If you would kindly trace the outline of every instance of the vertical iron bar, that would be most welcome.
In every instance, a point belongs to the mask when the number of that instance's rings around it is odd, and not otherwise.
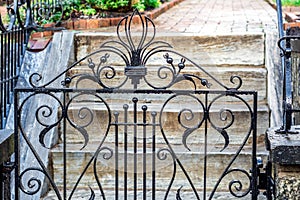
[[[132,100],[134,104],[134,117],[133,115],[134,119],[134,200],[138,199],[137,198],[137,104],[138,100],[135,96]]]
[[[291,67],[290,58],[286,58],[284,55],[281,59],[283,78],[283,86],[282,90],[283,92],[282,96],[283,99],[282,103],[283,109],[283,124],[282,128],[284,132],[288,132],[291,127],[291,114],[289,109],[292,109],[290,104],[291,100],[291,95],[289,89],[291,86],[290,77],[289,72],[290,74]],[[284,35],[283,24],[282,7],[281,0],[276,0],[277,9],[278,29],[279,34],[279,38],[282,38]],[[285,45],[287,50],[289,45],[288,40]],[[282,41],[280,46],[284,46],[284,41]],[[280,54],[284,53],[281,50]]]
[[[203,192],[203,200],[207,199],[206,198],[206,187],[207,181],[206,183],[207,169],[207,139],[208,125],[207,121],[208,117],[207,109],[208,103],[208,93],[206,93],[205,96],[205,123],[204,144],[204,165],[203,178],[204,180],[203,185],[204,183]]]
[[[1,33],[1,59],[0,72],[1,74],[0,79],[2,83],[0,85],[0,105],[1,103],[0,112],[0,128],[4,128],[4,120],[3,122],[4,116],[4,105],[5,107],[4,100],[4,93],[5,95],[4,88],[4,72],[5,68],[4,61],[4,52],[3,48],[4,44],[4,33]]]
[[[5,33],[4,42],[4,63],[3,61],[4,65],[3,64],[4,72],[4,95],[3,108],[4,118],[6,118],[6,107],[7,103],[6,99],[8,98],[6,98],[7,92],[7,82],[5,81],[7,78],[7,33]]]
[[[22,45],[21,40],[21,36],[22,30],[18,29],[17,42],[18,46],[17,44],[17,57],[18,55],[17,59],[18,73],[20,68],[21,54],[22,56],[21,47]]]
[[[119,182],[118,184],[119,180],[119,162],[118,164],[119,157],[118,150],[119,152],[118,143],[118,119],[119,113],[117,112],[114,113],[115,119],[115,199],[118,200]]]
[[[285,90],[284,101],[283,100],[284,108],[284,129],[285,131],[289,131],[291,127],[292,123],[291,108],[292,110],[292,82],[291,55],[291,44],[290,39],[287,39],[286,42],[286,48],[284,72]]]
[[[8,57],[7,58],[7,81],[8,79],[7,86],[7,90],[6,99],[7,103],[6,105],[8,106],[10,102],[9,100],[10,96],[10,89],[11,81],[9,80],[11,77],[11,68],[12,70],[11,63],[12,63],[11,60],[11,32],[12,34],[11,30],[8,34],[7,43],[7,48],[8,46],[7,53]],[[7,116],[8,109],[7,107],[6,114]]]
[[[155,177],[156,170],[155,168],[156,162],[155,164],[156,150],[156,142],[155,133],[156,135],[155,131],[156,125],[155,127],[156,118],[155,120],[156,116],[156,112],[153,112],[151,113],[152,117],[152,200],[155,200],[155,187],[156,189],[155,185],[156,184],[155,182],[156,177],[155,179],[156,175]]]
[[[67,115],[66,104],[66,93],[64,90],[63,95],[63,107],[64,105],[63,112],[64,110],[63,115],[63,199],[66,200],[67,198],[67,179],[66,181],[67,177],[66,166],[67,166],[66,157],[66,151],[67,153],[66,144],[66,119]]]
[[[278,26],[279,38],[283,37],[284,36],[283,23],[282,11],[282,7],[281,0],[276,0],[277,18],[278,22]]]
[[[257,148],[257,127],[257,93],[255,92],[253,96],[253,107],[252,126],[253,133],[252,150],[252,200],[257,200],[258,193],[257,182],[257,174],[258,176],[257,167],[257,158],[256,154]]]
[[[14,177],[15,184],[14,182],[15,188],[15,200],[18,200],[19,198],[19,175],[20,171],[19,167],[20,163],[19,153],[20,149],[19,141],[20,139],[18,125],[19,119],[20,121],[19,116],[20,116],[18,108],[18,91],[15,90],[14,93],[14,152],[15,156],[14,161],[15,162],[14,169],[15,167],[14,174],[15,172]]]
[[[277,17],[278,25],[279,38],[282,38],[284,35],[283,25],[282,8],[281,0],[276,0]],[[282,72],[284,72],[284,57],[281,57]],[[284,87],[285,82],[283,82],[283,92],[285,91],[285,85]],[[283,94],[283,98],[285,98],[284,95],[285,97],[284,92]],[[283,53],[282,51],[279,53]],[[285,41],[280,42],[282,43]],[[284,46],[283,43],[282,46]]]
[[[17,36],[18,32],[17,28],[15,28],[14,39],[14,62],[13,77],[14,77],[13,82],[13,89],[15,86],[16,86],[17,78],[16,80],[17,70],[17,63],[18,65],[17,58]],[[13,90],[12,88],[12,92]]]
[[[126,104],[123,106],[124,110],[124,125],[125,123],[124,128],[124,199],[127,200],[127,164],[128,166],[127,159],[128,143],[128,139],[127,135],[128,133],[128,129],[126,128],[128,128],[127,124],[128,120],[128,105]]]
[[[147,176],[146,171],[147,169],[146,164],[147,166],[146,159],[147,159],[146,156],[147,156],[146,153],[146,144],[147,146],[146,141],[146,116],[147,106],[143,105],[142,107],[143,113],[143,199],[146,200],[146,184]]]
[[[22,53],[22,57],[24,57],[25,52],[26,48],[25,39],[24,39],[26,35],[27,30],[22,29],[21,39],[22,43],[21,47],[22,47],[21,51]]]

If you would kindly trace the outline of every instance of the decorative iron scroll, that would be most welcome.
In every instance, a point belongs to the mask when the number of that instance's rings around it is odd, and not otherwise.
[[[141,15],[137,10],[131,15],[122,19],[117,28],[118,41],[104,42],[98,50],[77,61],[53,79],[41,85],[41,81],[46,78],[36,72],[29,77],[30,88],[16,88],[16,94],[25,96],[16,106],[17,125],[20,139],[24,142],[22,146],[36,161],[37,166],[20,168],[16,179],[22,192],[28,195],[35,195],[41,188],[42,180],[38,179],[28,172],[34,171],[44,174],[56,199],[71,199],[79,195],[81,187],[88,186],[89,194],[86,199],[119,199],[123,198],[146,199],[212,199],[225,187],[229,195],[240,198],[251,195],[253,200],[257,197],[256,178],[256,137],[257,93],[252,91],[240,91],[242,80],[239,76],[232,76],[229,81],[235,86],[231,88],[222,83],[195,62],[173,50],[170,44],[155,40],[155,25],[149,18]],[[63,161],[57,164],[54,160],[52,168],[56,171],[53,177],[36,149],[36,145],[43,149],[50,149],[61,152]],[[73,156],[66,149],[73,148],[78,152],[89,152],[84,163],[77,157],[78,176],[67,177],[73,166],[67,166],[68,158]],[[243,159],[241,152],[248,148],[252,148],[253,152],[251,164],[252,174],[248,172],[248,168],[237,165],[237,159]],[[35,121],[37,129],[33,131],[24,126],[23,120],[29,106],[31,112],[35,112]],[[136,41],[132,31],[135,17],[141,21],[141,34]],[[56,129],[60,130],[58,143],[50,143]],[[218,164],[213,152],[218,157],[225,155],[224,165]],[[246,111],[241,117],[234,108],[237,104]],[[84,73],[74,73],[77,67],[87,66]],[[236,133],[242,120],[245,124],[242,132]],[[61,88],[52,88],[51,84],[61,81]],[[214,163],[220,171],[211,172],[210,167]],[[33,99],[40,98],[44,100],[33,105]],[[34,133],[38,145],[30,140]],[[216,179],[209,179],[213,174],[218,174]],[[160,58],[164,59],[163,64],[156,62]],[[189,67],[195,67],[197,71],[189,71]],[[61,178],[57,179],[56,174],[62,174]],[[62,165],[57,168],[55,164]],[[89,177],[91,181],[85,182]],[[121,60],[123,64],[117,64]]]

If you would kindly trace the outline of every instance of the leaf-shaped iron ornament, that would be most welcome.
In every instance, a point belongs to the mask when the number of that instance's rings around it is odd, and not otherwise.
[[[182,185],[177,191],[176,196],[176,200],[182,200],[181,196],[180,195],[181,190],[183,187]]]
[[[147,70],[145,64],[149,58],[149,57],[162,48],[172,48],[170,44],[162,41],[154,41],[155,35],[156,33],[155,26],[152,20],[146,16],[142,16],[136,9],[131,16],[127,16],[122,19],[119,23],[117,27],[117,33],[119,41],[109,41],[104,43],[100,48],[105,48],[112,52],[117,54],[124,60],[126,64],[125,71],[125,75],[130,78],[135,90],[141,79],[147,75]],[[134,22],[137,18],[141,23],[142,32],[137,42],[133,39],[131,30]],[[113,45],[121,46],[127,51],[127,55],[122,51]],[[153,31],[151,36],[150,34],[150,39],[146,40],[148,36],[150,27]],[[120,36],[122,35],[120,29],[122,27],[124,27],[125,37]],[[152,48],[150,49],[147,51],[148,48]]]
[[[94,200],[95,198],[95,193],[91,187],[89,185],[89,187],[91,194],[89,200]]]

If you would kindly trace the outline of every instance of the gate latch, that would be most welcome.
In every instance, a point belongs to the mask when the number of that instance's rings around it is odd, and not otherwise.
[[[267,197],[268,200],[274,199],[272,197],[275,193],[275,186],[274,181],[272,177],[272,164],[269,160],[267,163],[265,167],[264,167],[262,158],[261,157],[257,157],[257,166],[258,184],[258,189],[263,190],[264,190],[263,194]]]

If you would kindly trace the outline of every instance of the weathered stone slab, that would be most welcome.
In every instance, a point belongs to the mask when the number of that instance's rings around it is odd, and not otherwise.
[[[8,161],[11,155],[13,154],[14,150],[14,137],[13,130],[2,129],[1,131],[0,129],[0,163],[2,163]]]
[[[114,153],[111,158],[106,159],[102,156],[107,156],[111,153],[105,150],[101,151],[99,155],[96,163],[92,162],[89,166],[88,164],[95,152],[87,149],[80,151],[76,150],[79,146],[68,146],[67,159],[67,165],[66,169],[68,174],[67,181],[67,188],[72,188],[85,168],[88,167],[78,185],[78,188],[87,188],[88,185],[98,191],[93,167],[96,166],[96,173],[105,191],[115,187],[115,176],[116,170],[115,165],[116,159]],[[204,160],[206,157],[207,165],[206,172],[207,190],[211,191],[215,185],[228,164],[235,155],[237,149],[232,149],[226,152],[210,151],[208,146],[209,152],[205,157],[203,152],[193,151],[182,151],[174,146],[174,152],[189,176],[198,190],[202,191],[204,187]],[[156,166],[155,170],[156,180],[156,191],[166,190],[167,189],[174,171],[172,158],[168,152],[164,151],[166,159],[162,160],[158,158],[160,146],[155,153]],[[137,158],[137,166],[138,188],[142,189],[143,167],[143,156],[146,156],[147,168],[146,167],[147,183],[147,188],[151,190],[152,186],[151,175],[152,177],[152,157],[151,148],[147,148],[147,153],[144,155],[139,147]],[[60,147],[52,151],[54,179],[60,188],[63,184],[62,180],[63,174],[63,155]],[[246,152],[242,151],[230,168],[249,170],[251,167],[252,156],[251,152]],[[245,174],[237,172],[238,173],[231,173],[220,183],[218,191],[228,191],[228,185],[231,180],[242,180],[245,190],[249,183]],[[133,190],[133,148],[127,150],[127,175],[128,191]],[[190,190],[189,182],[177,163],[176,177],[172,189],[176,190],[184,185],[184,190]],[[124,188],[124,174],[125,170],[124,159],[125,152],[121,150],[121,145],[118,155],[118,163],[119,185],[120,189]],[[266,153],[257,154],[266,160]],[[115,152],[114,147],[105,145],[105,147],[112,148],[112,152]]]
[[[156,40],[165,41],[172,45],[176,51],[181,53],[200,65],[222,65],[226,66],[235,65],[250,65],[259,66],[264,65],[264,33],[246,34],[226,35],[204,36],[200,36],[193,34],[163,33],[156,36]],[[105,33],[80,33],[76,35],[77,43],[77,58],[83,58],[87,54],[97,50],[104,41],[111,40],[117,40],[116,35]],[[138,40],[140,35],[139,33],[132,33],[133,39]]]
[[[235,84],[231,83],[231,77],[236,76],[240,77],[242,80],[242,87],[238,90],[257,91],[258,93],[258,101],[266,101],[267,97],[267,72],[265,68],[252,68],[243,66],[237,67],[204,67],[204,70],[210,74],[212,77],[195,67],[190,66],[186,66],[186,69],[182,70],[181,74],[191,74],[196,76],[207,80],[211,85],[209,89],[222,90],[226,90],[212,78],[213,77],[217,79],[222,84],[226,87],[231,88],[236,88],[239,82],[237,78],[233,80]],[[147,66],[147,73],[146,78],[148,82],[156,87],[161,87],[166,86],[172,81],[173,75],[167,70],[160,72],[158,66]],[[112,71],[107,70],[102,72],[100,78],[108,87],[114,87],[118,85],[124,81],[126,77],[124,73],[124,66],[116,66],[115,69],[116,74],[114,78],[110,79],[105,78],[105,73]],[[78,88],[91,89],[95,89],[102,88],[98,84],[87,79],[79,82],[77,86]],[[179,82],[170,88],[175,90],[178,89],[193,90],[194,86],[192,82],[186,80]],[[71,70],[70,76],[77,74],[88,74],[93,77],[92,71],[85,65],[81,66],[78,66]],[[144,80],[141,80],[139,86],[138,84],[138,89],[151,89]],[[197,89],[208,89],[202,85],[200,81],[195,79]],[[132,89],[134,88],[129,79],[126,84],[121,88]],[[78,79],[74,78],[69,86],[75,89]],[[157,75],[159,74],[164,77],[166,74],[166,78],[161,78]],[[248,98],[245,95],[244,98]]]
[[[267,131],[266,135],[267,143],[267,147],[270,152],[270,157],[273,162],[282,165],[300,165],[300,133],[299,129],[294,127],[296,132],[298,129],[298,133],[294,134],[277,133],[276,131],[279,130],[279,127],[275,128],[271,128]]]
[[[275,185],[276,183],[276,199],[287,199],[296,200],[300,199],[300,177],[299,170],[300,172],[300,167],[299,165],[295,166],[296,165],[291,166],[291,165],[288,166],[276,165],[277,175]]]
[[[81,189],[74,194],[72,200],[79,200],[86,199],[90,198],[91,194],[91,190],[85,189],[87,190]],[[235,197],[228,192],[216,192],[213,198],[211,199],[218,200],[237,200],[237,197]],[[191,200],[196,198],[194,194],[190,191],[182,191],[180,195],[182,199],[187,200]],[[107,190],[106,193],[106,199],[110,200],[114,200],[115,198],[115,194],[113,190]],[[156,191],[156,196],[155,194],[156,199],[160,200],[165,198],[166,191]],[[52,190],[48,195],[41,199],[42,200],[52,200],[57,198]],[[169,195],[169,199],[176,199],[176,196],[177,190],[171,190]],[[130,199],[134,199],[133,192],[134,191],[127,191],[127,198]],[[97,199],[101,199],[102,197],[100,193],[101,192],[95,191],[95,198]],[[138,200],[143,198],[143,191],[138,191],[137,196]],[[152,199],[152,191],[147,191],[146,199]],[[259,194],[258,196],[258,200],[266,200],[266,198],[263,194]],[[121,199],[125,199],[124,196],[124,191],[120,190],[119,197]],[[251,200],[251,194],[246,195],[248,196],[243,197],[243,200]],[[198,193],[201,199],[205,199],[203,197],[203,192],[198,192]],[[209,197],[210,193],[206,194],[207,200]]]
[[[212,144],[219,144],[224,143],[224,139],[217,129],[212,127],[212,122],[215,126],[224,127],[233,121],[232,125],[225,130],[227,132],[230,139],[230,143],[239,144],[243,141],[249,130],[251,123],[251,116],[249,110],[242,104],[220,102],[220,104],[212,105],[210,109],[209,120],[207,127],[209,139],[208,142]],[[186,125],[189,127],[195,127],[203,118],[204,112],[200,105],[185,98],[184,102],[178,102],[167,104],[161,115],[162,128],[164,128],[165,133],[171,141],[177,144],[182,144],[182,138],[186,128],[182,125]],[[70,106],[68,112],[68,117],[71,122],[79,126],[83,126],[89,136],[89,141],[101,141],[108,127],[109,115],[106,107],[100,102],[98,104],[96,101],[93,103],[76,103]],[[268,119],[269,115],[268,108],[261,104],[258,108],[258,113],[257,134],[259,139],[259,143],[263,143],[265,130],[269,127],[269,123]],[[138,122],[142,122],[142,113],[141,106],[146,105],[148,109],[146,116],[147,123],[151,123],[152,119],[151,113],[156,112],[160,115],[163,104],[155,104],[154,100],[148,97],[148,104],[142,101],[139,106],[137,118]],[[68,143],[83,143],[84,139],[82,134],[70,123],[67,123],[66,130],[66,138]],[[124,115],[123,104],[127,102],[123,99],[122,103],[114,102],[114,100],[107,99],[106,102],[111,103],[110,107],[111,113],[119,112],[118,120],[120,123],[124,122]],[[204,141],[203,133],[205,132],[205,127],[203,123],[200,127],[191,133],[188,139],[189,143],[203,143]],[[193,109],[194,118],[191,122],[183,119],[182,117],[181,125],[178,120],[178,116],[182,109]],[[133,122],[133,113],[129,95],[126,95],[127,101],[129,106],[128,115],[128,122]],[[114,142],[114,135],[115,128],[112,126],[106,139],[108,141]],[[163,141],[159,126],[156,128],[158,138]],[[148,136],[151,138],[152,126],[147,127]],[[128,126],[128,134],[132,135],[133,131],[132,126]],[[124,127],[120,125],[119,131],[122,136]],[[232,115],[223,111],[224,109],[231,110]],[[142,134],[142,125],[138,129],[139,133]],[[85,120],[78,117],[85,114]],[[115,118],[112,114],[112,122]],[[156,122],[158,123],[159,118],[157,117]],[[86,113],[81,109],[86,109]],[[221,114],[225,118],[221,119]],[[86,124],[90,124],[88,126],[84,126]]]

